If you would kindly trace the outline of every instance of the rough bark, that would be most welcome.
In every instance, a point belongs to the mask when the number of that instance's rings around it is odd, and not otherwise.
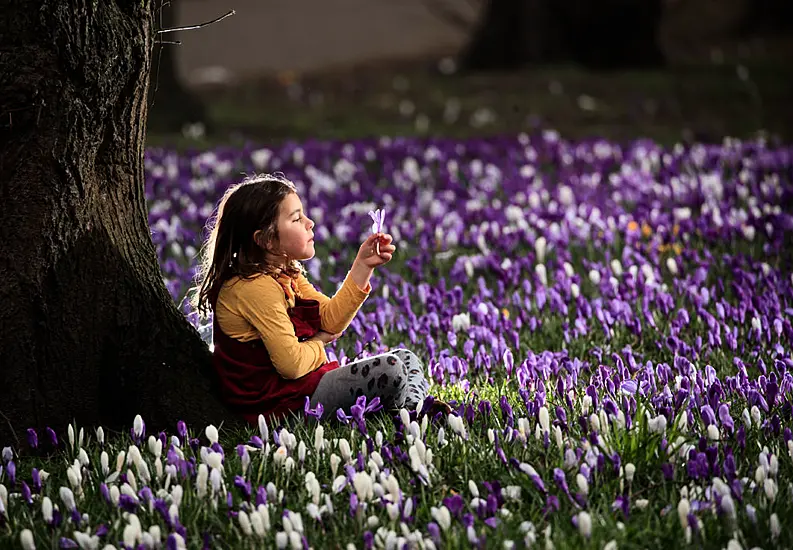
[[[152,79],[149,94],[149,130],[155,132],[180,132],[186,124],[203,123],[206,132],[210,131],[205,104],[183,84],[179,77],[176,62],[177,49],[180,45],[164,43],[155,45],[154,54],[152,58]],[[179,2],[172,0],[168,2],[164,0],[157,0],[155,12],[155,27],[165,29],[177,27],[177,11]],[[162,36],[165,41],[179,41],[181,33],[168,33]],[[200,39],[199,35],[194,39]]]
[[[482,12],[481,18],[465,48],[461,53],[459,65],[463,71],[508,70],[528,65],[563,63],[571,62],[593,69],[626,69],[656,67],[664,65],[664,57],[658,41],[663,6],[661,0],[649,0],[642,2],[631,0],[606,0],[600,3],[586,0],[489,0]]]
[[[209,352],[174,304],[164,285],[148,227],[144,191],[143,150],[154,27],[151,0],[14,0],[3,8],[0,23],[0,289],[0,444],[22,445],[26,427],[63,429],[72,420],[85,427],[97,425],[120,429],[130,427],[135,414],[140,413],[150,428],[174,428],[180,418],[199,427],[205,422],[235,421],[214,395]]]

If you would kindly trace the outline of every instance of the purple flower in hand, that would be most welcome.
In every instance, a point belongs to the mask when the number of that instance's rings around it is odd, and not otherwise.
[[[384,223],[385,215],[385,209],[378,209],[374,211],[369,211],[369,215],[373,221],[372,229],[372,233],[375,234],[383,232]],[[380,253],[379,248],[379,241],[376,245],[376,252],[379,256]]]

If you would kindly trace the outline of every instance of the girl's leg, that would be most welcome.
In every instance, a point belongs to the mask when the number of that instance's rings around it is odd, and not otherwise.
[[[397,349],[389,351],[394,355],[400,359],[406,366],[408,373],[408,382],[402,406],[410,410],[414,410],[428,395],[430,383],[426,378],[424,366],[421,360],[412,351],[405,349]]]
[[[355,403],[358,397],[365,395],[368,401],[378,396],[384,409],[397,408],[403,406],[409,378],[408,369],[404,362],[394,354],[388,353],[367,358],[347,364],[323,375],[310,400],[310,406],[315,408],[317,403],[321,403],[329,412],[341,408],[347,411]]]

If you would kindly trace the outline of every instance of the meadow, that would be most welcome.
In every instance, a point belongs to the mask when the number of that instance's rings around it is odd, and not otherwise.
[[[188,318],[207,338],[206,321],[198,318],[184,298],[192,285],[205,225],[221,192],[245,174],[280,171],[295,182],[316,226],[317,257],[305,264],[311,281],[329,295],[338,287],[371,226],[370,210],[385,209],[385,227],[399,247],[393,262],[374,273],[372,293],[348,331],[330,347],[329,356],[343,362],[396,347],[409,347],[425,361],[432,393],[420,410],[391,415],[362,400],[351,411],[311,410],[278,426],[264,423],[242,432],[176,422],[168,433],[149,433],[140,417],[125,435],[75,425],[66,433],[29,433],[29,442],[60,448],[46,463],[3,448],[0,478],[0,546],[27,548],[591,548],[791,548],[793,533],[787,526],[793,511],[793,404],[793,287],[792,250],[793,148],[761,140],[662,146],[648,140],[619,143],[602,139],[570,141],[552,130],[482,139],[383,138],[343,141],[308,140],[264,148],[253,144],[186,151],[149,147],[145,161],[149,219],[166,285]],[[453,414],[425,414],[435,397],[452,403]]]

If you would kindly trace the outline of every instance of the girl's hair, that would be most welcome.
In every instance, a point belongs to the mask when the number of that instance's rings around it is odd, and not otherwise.
[[[198,293],[193,295],[193,304],[201,315],[206,316],[215,307],[222,285],[234,276],[247,279],[264,274],[276,276],[281,272],[295,278],[304,270],[300,262],[283,255],[283,264],[269,261],[267,253],[277,254],[263,248],[264,244],[278,237],[277,226],[280,204],[291,193],[296,193],[295,185],[281,174],[261,174],[246,178],[241,183],[231,186],[224,194],[218,205],[216,215],[207,222],[210,234],[203,248],[201,266],[197,278],[200,284]],[[262,230],[262,236],[258,244],[252,235],[258,230]]]

